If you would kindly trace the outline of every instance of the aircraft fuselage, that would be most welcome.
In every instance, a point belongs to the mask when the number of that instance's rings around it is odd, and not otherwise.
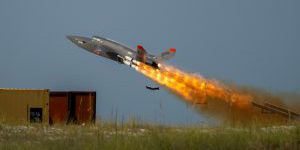
[[[137,51],[134,50],[124,45],[109,39],[101,37],[95,36],[91,38],[78,36],[67,36],[68,39],[78,46],[90,52],[99,56],[105,57],[123,64],[125,64],[131,67],[136,67],[141,60],[136,58],[140,58]],[[158,63],[155,56],[148,54],[147,54],[143,57],[145,57],[144,62],[142,63],[144,63],[158,69],[159,68]]]

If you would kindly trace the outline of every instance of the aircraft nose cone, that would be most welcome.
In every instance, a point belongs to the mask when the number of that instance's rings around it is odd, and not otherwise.
[[[71,41],[71,42],[76,43],[76,39],[75,36],[69,35],[68,35],[65,37]]]

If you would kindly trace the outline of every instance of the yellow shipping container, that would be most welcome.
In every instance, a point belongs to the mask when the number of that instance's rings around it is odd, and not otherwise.
[[[44,123],[48,124],[49,122],[49,90],[45,89],[40,90],[24,89],[0,89],[0,122],[11,123]]]

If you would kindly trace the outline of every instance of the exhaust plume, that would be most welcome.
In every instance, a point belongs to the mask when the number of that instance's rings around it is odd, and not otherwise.
[[[139,72],[149,78],[168,89],[172,93],[178,96],[183,100],[193,105],[199,104],[197,108],[204,114],[216,116],[218,118],[232,123],[237,122],[245,123],[253,121],[259,121],[272,123],[279,122],[285,122],[288,120],[293,119],[300,120],[300,114],[287,108],[287,107],[282,98],[268,93],[261,90],[245,88],[246,87],[239,87],[233,84],[225,84],[212,79],[206,79],[198,74],[188,73],[169,65],[163,64],[159,64],[160,70],[139,62],[135,68]]]
[[[180,97],[186,101],[192,104],[202,104],[207,103],[208,98],[217,99],[223,101],[239,109],[246,109],[250,107],[251,102],[254,98],[252,96],[247,94],[241,93],[233,89],[230,89],[224,85],[215,80],[210,80],[196,74],[187,73],[172,66],[159,64],[161,69],[155,69],[147,65],[140,63],[136,69],[139,72],[168,89],[173,93]]]

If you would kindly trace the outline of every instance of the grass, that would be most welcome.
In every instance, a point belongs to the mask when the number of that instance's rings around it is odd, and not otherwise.
[[[0,149],[10,149],[14,150],[23,149],[33,150],[37,149],[39,150],[76,149],[80,150],[89,149],[120,149],[124,150],[129,149],[164,149],[168,150],[175,149],[261,149],[300,149],[300,125],[282,126],[269,126],[265,127],[261,126],[235,127],[226,126],[218,127],[203,127],[199,126],[191,127],[177,127],[153,125],[147,124],[129,123],[122,125],[117,125],[113,123],[97,123],[99,124],[82,126],[76,125],[56,125],[52,126],[38,125],[31,125],[21,126],[0,124]]]

